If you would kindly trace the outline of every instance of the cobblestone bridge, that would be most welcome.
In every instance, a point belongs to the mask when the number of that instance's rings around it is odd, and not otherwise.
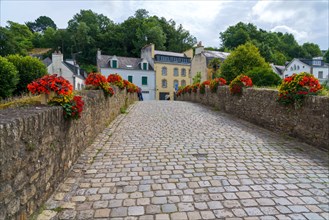
[[[287,137],[276,134],[218,111],[194,103],[169,101],[167,102],[140,102],[132,106],[127,114],[120,115],[94,142],[81,156],[66,179],[45,205],[44,210],[37,219],[154,219],[158,220],[211,219],[329,219],[328,196],[328,164],[327,153]]]

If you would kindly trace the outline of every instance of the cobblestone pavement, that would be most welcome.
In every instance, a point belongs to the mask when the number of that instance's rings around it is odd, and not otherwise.
[[[179,220],[190,219],[312,219],[329,219],[328,166],[327,153],[287,137],[284,137],[228,115],[200,105],[186,102],[154,102],[138,102],[125,114],[116,119],[94,142],[81,156],[66,179],[45,205],[46,209],[39,215],[37,219],[136,219],[140,220],[153,219],[158,220],[175,219]]]

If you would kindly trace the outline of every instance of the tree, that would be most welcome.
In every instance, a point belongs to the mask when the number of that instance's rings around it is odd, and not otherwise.
[[[33,32],[43,32],[48,28],[52,28],[56,30],[57,28],[57,27],[53,20],[50,18],[46,16],[41,16],[38,18],[33,22],[26,22],[26,26]]]
[[[217,58],[213,58],[212,61],[211,59],[208,65],[208,68],[212,69],[211,70],[212,75],[211,78],[213,79],[219,77],[220,74],[218,73],[220,72],[219,69],[223,61],[221,59]]]
[[[329,63],[329,48],[324,55],[324,61],[327,63]]]
[[[271,68],[257,67],[255,67],[247,72],[246,75],[250,77],[251,78],[254,85],[259,86],[278,86],[281,82],[281,78],[277,74],[273,72]]]
[[[197,72],[195,76],[192,78],[193,84],[200,83],[201,81],[201,72]]]
[[[251,43],[249,41],[247,44],[241,45],[234,50],[227,58],[223,63],[220,68],[221,74],[228,82],[232,81],[235,77],[241,74],[244,74],[250,70],[256,67],[264,67],[264,68],[268,67],[268,65],[260,54],[258,48]]]
[[[7,58],[9,62],[11,62],[16,68],[17,69],[19,78],[19,82],[14,92],[15,95],[19,95],[23,93],[27,92],[27,85],[33,81],[34,80],[43,76],[47,74],[47,70],[45,66],[39,59],[30,57],[31,56],[25,56],[25,57],[18,55],[9,55]]]
[[[6,22],[9,24],[5,29],[1,28],[1,39],[0,41],[4,41],[0,47],[4,47],[5,53],[1,52],[2,55],[6,55],[14,53],[25,55],[27,54],[27,51],[33,48],[33,42],[32,44],[33,35],[32,33],[26,25],[24,25],[10,21]],[[6,42],[7,40],[10,42]]]
[[[305,58],[309,58],[310,59],[314,57],[322,56],[322,53],[318,45],[316,44],[307,42],[302,45],[302,47],[304,50],[306,54]]]
[[[12,96],[13,91],[16,89],[16,86],[19,80],[18,76],[18,72],[14,65],[11,63],[5,58],[0,56],[0,97],[2,98],[6,98]]]

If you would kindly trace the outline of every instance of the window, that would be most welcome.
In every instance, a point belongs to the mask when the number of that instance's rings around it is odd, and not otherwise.
[[[319,71],[318,74],[318,79],[323,79],[323,71]]]
[[[168,80],[164,79],[162,81],[162,88],[167,88],[167,81]]]
[[[148,70],[148,63],[143,63],[143,70]]]
[[[181,76],[184,77],[186,76],[186,69],[184,67],[181,71]]]
[[[299,70],[300,66],[299,68],[299,64],[297,67],[297,70]]]
[[[174,89],[177,90],[178,90],[179,83],[178,80],[174,80],[173,85]]]
[[[178,76],[179,75],[178,72],[178,68],[174,68],[174,76]]]
[[[128,81],[132,83],[133,83],[133,76],[128,76]]]
[[[147,85],[148,84],[147,79],[147,77],[146,76],[142,76],[142,85]]]
[[[166,67],[162,67],[162,75],[165,76],[167,75],[167,68]]]
[[[186,81],[184,80],[181,81],[181,86],[186,86]]]
[[[78,90],[82,89],[81,88],[81,87],[80,83],[77,84]]]
[[[117,68],[117,60],[112,60],[112,68]]]
[[[296,70],[296,65],[294,65],[294,70]]]
[[[293,68],[293,67],[291,67],[290,69],[292,72]]]

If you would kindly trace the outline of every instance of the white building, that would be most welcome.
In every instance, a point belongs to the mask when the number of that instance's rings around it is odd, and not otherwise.
[[[298,73],[305,72],[310,73],[320,80],[320,82],[324,81],[328,79],[329,79],[329,64],[325,63],[324,62],[322,58],[304,59],[300,59],[294,58],[291,62],[287,64],[284,71],[283,72],[283,78],[293,75],[294,73]]]
[[[76,64],[71,60],[70,61],[68,60],[64,61],[63,58],[63,54],[59,53],[53,53],[51,62],[50,63],[48,59],[47,62],[44,62],[47,67],[47,70],[49,74],[56,74],[59,76],[61,76],[67,80],[73,85],[73,89],[76,90],[80,90],[84,88],[85,86],[85,74],[83,70]]]
[[[97,55],[97,65],[98,71],[100,71],[103,75],[107,77],[111,74],[119,74],[122,78],[127,80],[134,84],[142,89],[143,99],[146,100],[155,100],[155,73],[152,67],[146,59],[140,58],[135,58],[105,55],[102,55],[100,50],[98,50]]]

